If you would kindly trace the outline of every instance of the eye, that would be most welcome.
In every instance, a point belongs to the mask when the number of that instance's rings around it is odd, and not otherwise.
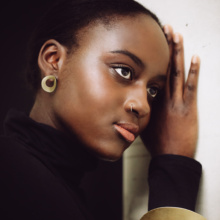
[[[156,97],[157,93],[158,95],[158,88],[154,87],[149,87],[151,88],[147,88],[147,91],[149,95],[153,98]]]
[[[128,80],[132,80],[133,72],[130,68],[126,67],[114,67],[115,71],[122,77]]]

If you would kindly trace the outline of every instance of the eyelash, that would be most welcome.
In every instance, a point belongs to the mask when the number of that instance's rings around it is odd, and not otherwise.
[[[134,75],[135,74],[133,69],[129,67],[121,65],[117,65],[119,66],[114,66],[113,68],[117,74],[126,80],[132,80]],[[123,76],[123,75],[122,71],[125,70],[129,72],[130,72],[129,77]],[[120,73],[118,72],[119,70],[120,68],[121,72]],[[118,68],[118,71],[117,70]]]
[[[148,93],[151,97],[152,98],[154,99],[158,94],[160,90],[158,87],[152,86],[154,87],[147,88],[147,91]],[[156,90],[156,94],[152,95],[150,94],[150,90],[152,89]]]
[[[120,65],[116,66],[113,67],[113,68],[117,74],[121,76],[123,78],[127,80],[132,80],[135,74],[134,70],[131,68],[126,66]],[[156,87],[157,86],[154,86],[147,88],[147,92],[150,96],[153,99],[157,96],[160,91],[160,88]],[[117,70],[117,69],[126,70],[130,72],[130,77],[128,78],[127,79],[124,75],[123,77],[123,73],[119,73]],[[151,95],[150,90],[152,89],[156,90],[155,92],[157,93],[153,95]]]

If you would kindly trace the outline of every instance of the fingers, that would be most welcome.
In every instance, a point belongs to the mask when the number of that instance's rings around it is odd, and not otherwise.
[[[170,60],[172,56],[173,46],[173,30],[171,26],[169,25],[165,25],[163,28],[165,34],[168,44],[170,52]]]
[[[185,78],[184,72],[184,56],[183,39],[181,35],[177,33],[176,32],[173,36],[173,57],[172,55],[173,63],[171,68],[170,79],[171,83],[170,88],[171,91],[170,96],[175,100],[179,100],[179,101],[183,99],[183,94]]]
[[[170,75],[172,63],[173,47],[173,30],[171,26],[169,25],[165,25],[163,28],[168,44],[169,48],[170,56],[170,61],[167,72],[167,78],[166,93],[167,97],[170,97]]]
[[[190,69],[189,71],[187,80],[185,85],[184,92],[184,99],[185,103],[190,104],[194,102],[196,103],[197,99],[197,94],[198,80],[200,64],[200,60],[198,56],[196,55],[195,55],[192,57]]]
[[[167,87],[167,96],[172,98],[175,100],[182,100],[183,96],[184,82],[185,78],[184,73],[184,56],[183,39],[181,35],[177,33],[174,34],[173,31],[172,27],[169,25],[165,25],[163,29],[164,29],[165,36],[166,36],[170,52],[170,61],[169,68],[167,76],[168,79],[166,89]]]
[[[170,61],[169,68],[167,76],[167,96],[175,101],[183,101],[189,104],[193,102],[196,102],[197,98],[197,89],[198,79],[200,64],[200,60],[198,56],[193,56],[186,84],[185,81],[184,58],[183,37],[177,33],[174,34],[171,26],[166,24],[163,28],[168,44],[170,52]]]

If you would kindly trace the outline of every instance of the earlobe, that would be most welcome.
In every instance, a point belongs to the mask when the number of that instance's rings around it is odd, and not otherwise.
[[[40,69],[43,76],[43,77],[49,75],[55,75],[57,78],[59,72],[62,67],[63,62],[66,57],[66,51],[65,47],[55,40],[51,39],[51,40],[46,41],[42,47],[39,53],[38,60],[38,64]]]

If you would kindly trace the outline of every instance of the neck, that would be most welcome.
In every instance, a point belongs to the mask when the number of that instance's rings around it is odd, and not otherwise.
[[[35,102],[30,112],[29,117],[35,121],[41,123],[48,125],[54,128],[56,128],[53,118],[54,118],[52,113],[50,104],[50,100],[45,100],[45,98],[42,98],[42,97],[39,93],[36,98]]]

